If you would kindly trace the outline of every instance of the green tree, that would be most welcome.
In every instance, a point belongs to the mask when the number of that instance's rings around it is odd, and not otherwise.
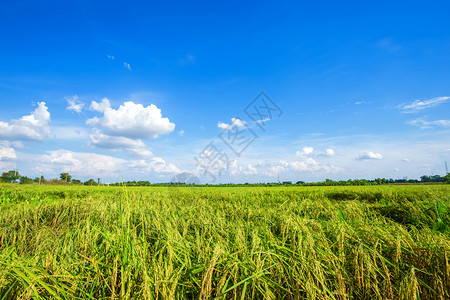
[[[447,175],[443,177],[443,182],[447,184],[450,184],[450,173],[447,173]]]
[[[21,176],[20,179],[20,184],[29,184],[33,182],[33,180],[32,179],[27,177],[28,176]]]
[[[71,176],[67,173],[60,173],[60,179],[64,181],[69,182],[71,181],[72,176]]]
[[[88,181],[84,182],[84,185],[94,185],[95,184],[95,180],[93,179],[89,179]]]
[[[9,183],[14,182],[20,178],[20,175],[18,171],[16,170],[11,170],[7,172],[3,172],[1,178],[0,176],[0,181],[3,182],[7,182]]]

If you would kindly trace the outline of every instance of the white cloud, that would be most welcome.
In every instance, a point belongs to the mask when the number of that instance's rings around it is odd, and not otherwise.
[[[220,120],[217,124],[217,127],[222,129],[225,130],[229,129],[230,127],[230,125],[222,122]]]
[[[307,158],[303,161],[287,161],[281,160],[280,163],[281,166],[289,170],[298,171],[305,171],[312,172],[316,171],[337,172],[342,170],[342,169],[332,166],[320,163],[312,158]]]
[[[49,125],[50,119],[50,114],[46,105],[45,102],[39,102],[38,107],[34,110],[32,114],[24,116],[19,119],[13,119],[10,123],[2,122],[0,120],[0,139],[9,140],[35,140],[40,141],[46,138],[50,133],[50,129]]]
[[[120,149],[125,151],[130,154],[134,157],[145,158],[152,158],[153,154],[152,152],[141,139],[132,139],[124,137],[118,136],[112,136],[106,135],[94,129],[94,132],[90,136],[90,140],[91,145],[100,148],[104,148],[113,151]]]
[[[86,121],[86,123],[101,131],[105,135],[126,137],[129,138],[134,139],[157,138],[159,135],[171,133],[175,128],[175,124],[170,122],[168,118],[162,118],[161,110],[152,104],[146,107],[140,104],[136,104],[131,101],[127,101],[116,110],[110,107],[104,107],[104,112],[101,118],[95,117]],[[98,108],[95,104],[92,108]]]
[[[107,58],[113,60],[116,58],[112,55],[107,55]]]
[[[331,157],[335,155],[335,151],[333,149],[329,148],[330,149],[326,149],[325,154],[325,156],[327,156]]]
[[[17,156],[15,151],[12,147],[6,146],[0,146],[0,161],[7,160],[12,160],[17,159]]]
[[[296,154],[298,156],[307,156],[312,154],[314,150],[314,148],[313,147],[305,146],[307,147],[303,147],[302,151],[297,151]]]
[[[404,158],[403,157],[402,162],[409,162],[412,161],[408,158]]]
[[[184,130],[180,130],[180,132],[179,130],[177,134],[180,136],[184,136],[185,131]]]
[[[124,68],[129,69],[127,70],[131,71],[131,67],[129,63],[125,62],[124,61],[123,67],[124,65]]]
[[[139,139],[132,139],[120,136],[112,136],[106,135],[102,133],[97,130],[93,130],[95,131],[91,135],[90,133],[91,144],[97,147],[109,149],[120,148],[142,148],[146,145]]]
[[[237,118],[232,118],[232,123],[234,126],[241,127],[245,127],[247,123],[246,122],[246,121],[241,120]]]
[[[354,159],[359,160],[379,160],[383,159],[383,156],[379,153],[368,151],[363,151],[359,153],[359,155]]]
[[[69,105],[66,109],[69,110],[76,111],[74,112],[80,113],[84,107],[86,105],[78,100],[78,96],[76,95],[75,94],[72,98],[66,97],[66,99]]]
[[[159,157],[155,157],[150,160],[139,160],[131,161],[130,166],[131,168],[140,170],[146,172],[150,172],[152,171],[157,173],[172,174],[174,173],[177,174],[181,172],[174,164],[168,163],[163,159]]]
[[[37,162],[32,171],[38,174],[42,171],[46,178],[50,178],[54,176],[58,177],[60,172],[67,172],[77,179],[87,180],[89,178],[95,179],[99,177],[103,179],[108,178],[113,181],[128,180],[134,180],[140,176],[147,180],[156,176],[160,177],[165,175],[176,174],[181,171],[173,164],[167,162],[163,159],[158,157],[139,159],[124,159],[108,155],[104,155],[93,153],[88,153],[76,152],[60,149],[62,150],[49,151],[44,155],[33,155],[28,158]]]
[[[74,152],[67,150],[57,150],[55,151],[49,151],[47,155],[42,155],[39,160],[42,165],[38,168],[45,171],[54,170],[56,174],[61,171],[70,173],[77,176],[88,177],[96,177],[101,175],[116,176],[123,170],[123,165],[125,165],[126,161],[122,159],[110,156],[91,153],[86,153]]]
[[[90,109],[98,112],[102,112],[103,113],[106,109],[111,107],[110,100],[106,98],[103,98],[101,102],[99,103],[95,101],[92,101],[90,107]]]
[[[420,127],[421,129],[425,129],[430,128],[434,126],[446,127],[450,127],[450,120],[445,120],[427,121],[423,120],[425,119],[419,118],[408,122],[408,124]]]
[[[258,174],[258,170],[250,164],[248,164],[246,169],[243,170],[243,174],[246,175],[254,175]]]
[[[420,111],[424,109],[434,107],[446,102],[446,101],[450,100],[450,97],[438,97],[430,99],[421,101],[422,100],[416,100],[413,102],[409,104],[403,104],[398,107],[404,111],[401,112],[406,113],[412,113]]]
[[[219,121],[217,124],[218,128],[220,128],[224,130],[228,130],[232,128],[233,126],[240,127],[245,127],[247,123],[247,122],[238,118],[232,118],[231,120],[231,124],[227,124]]]

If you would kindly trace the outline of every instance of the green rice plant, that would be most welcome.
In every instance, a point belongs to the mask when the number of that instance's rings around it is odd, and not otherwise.
[[[0,197],[15,200],[0,203],[0,299],[230,299],[446,299],[450,298],[449,230],[434,228],[439,219],[447,225],[450,186],[278,187],[96,187],[0,185]]]

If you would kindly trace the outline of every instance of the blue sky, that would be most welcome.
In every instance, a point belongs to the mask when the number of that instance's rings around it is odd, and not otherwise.
[[[105,182],[124,180],[168,181],[178,173],[189,172],[198,176],[202,182],[252,182],[284,180],[318,181],[328,178],[337,180],[355,178],[417,178],[422,175],[445,174],[444,161],[450,161],[450,26],[448,1],[309,2],[303,1],[232,1],[216,3],[211,1],[183,2],[51,1],[11,1],[3,3],[0,12],[0,104],[0,171],[18,169],[21,174],[34,178],[41,173],[47,178],[57,178],[59,173],[68,172],[78,179],[100,178]],[[260,101],[260,92],[264,92],[280,110],[258,123],[245,113],[245,109],[253,100]],[[235,130],[256,136],[238,156],[220,137],[228,136]]]

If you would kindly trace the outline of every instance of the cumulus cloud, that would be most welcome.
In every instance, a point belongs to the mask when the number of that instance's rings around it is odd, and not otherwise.
[[[366,160],[379,160],[383,159],[383,156],[379,153],[368,151],[363,151],[359,153],[359,155],[354,159],[363,161]]]
[[[415,100],[414,102],[407,104],[403,104],[397,107],[401,109],[403,113],[413,113],[418,112],[425,109],[437,106],[446,102],[450,99],[450,97],[437,97],[432,99],[424,100]]]
[[[297,151],[296,154],[298,156],[307,156],[312,154],[314,150],[314,148],[313,147],[305,146],[307,147],[303,147],[302,151]]]
[[[45,102],[39,102],[37,108],[29,115],[24,116],[19,119],[13,119],[8,123],[0,121],[0,139],[7,140],[30,140],[41,141],[45,139],[50,133],[50,129],[49,125],[50,119],[50,114],[46,105]]]
[[[58,150],[54,151],[49,151],[47,155],[42,155],[39,160],[41,163],[40,169],[47,170],[50,168],[55,168],[64,172],[74,173],[72,174],[85,177],[87,176],[94,177],[99,176],[99,174],[106,174],[110,176],[116,175],[121,172],[126,161],[122,159],[106,155],[102,155],[91,153],[86,153],[74,152],[67,150]]]
[[[77,99],[79,99],[77,95],[72,96],[74,97],[66,97],[67,103],[68,101],[69,106],[66,107],[67,110],[76,111],[74,112],[80,113],[84,107],[86,105]]]
[[[172,163],[168,163],[163,159],[159,157],[153,157],[152,159],[148,160],[136,160],[131,162],[130,165],[131,168],[136,169],[147,172],[152,172],[167,174],[173,174],[173,173],[177,174],[181,172],[180,169],[173,164]]]
[[[281,173],[288,173],[294,176],[298,176],[298,173],[306,173],[304,172],[315,173],[319,172],[326,173],[336,173],[344,171],[344,169],[331,165],[322,163],[310,157],[303,160],[296,160],[292,161],[282,160],[275,162],[265,161],[267,162],[258,162],[257,164],[253,165],[249,163],[245,166],[239,166],[236,160],[230,162],[228,170],[228,174],[235,176],[244,175],[257,175],[274,177]]]
[[[173,131],[175,127],[175,124],[170,122],[168,118],[162,118],[161,110],[152,104],[146,107],[140,104],[136,104],[131,101],[127,101],[116,110],[108,106],[100,106],[96,104],[90,106],[94,109],[104,109],[102,118],[97,117],[87,120],[87,124],[92,126],[100,131],[104,134],[112,136],[120,136],[135,139],[157,138],[160,135],[167,134]]]
[[[250,164],[249,165],[248,163],[247,168],[244,169],[243,172],[244,175],[254,175],[258,174],[258,170]]]
[[[335,151],[333,149],[329,148],[330,149],[326,149],[325,154],[324,152],[325,156],[327,156],[331,157],[335,155]]]
[[[0,161],[11,160],[17,159],[17,156],[15,151],[12,147],[6,146],[1,146],[0,144]]]
[[[101,102],[92,101],[90,107],[90,109],[95,111],[103,113],[106,109],[111,107],[110,100],[106,98],[103,98]]]
[[[285,160],[280,161],[280,165],[286,169],[296,171],[319,171],[336,172],[340,170],[339,168],[325,164],[320,163],[314,159],[312,158],[306,158],[305,160],[301,161],[283,161]]]
[[[146,147],[142,140],[138,139],[137,140],[119,136],[111,136],[103,134],[97,130],[94,130],[94,133],[90,134],[91,144],[97,147],[109,149],[118,148],[137,148]]]
[[[450,127],[450,120],[445,120],[427,121],[423,120],[425,119],[419,118],[408,122],[408,124],[420,127],[422,129],[432,128],[433,126],[446,127]]]
[[[152,173],[161,174],[170,174],[179,173],[180,171],[175,165],[168,163],[163,159],[158,157],[154,157],[147,159],[127,160],[107,155],[103,155],[92,153],[87,153],[75,152],[67,150],[58,150],[54,151],[49,151],[44,155],[40,155],[37,160],[40,162],[36,169],[44,171],[46,173],[52,173],[57,174],[61,172],[68,172],[72,175],[77,177],[88,178],[90,177],[95,178],[104,176],[113,177],[123,176],[124,173],[138,173],[150,176]]]
[[[224,123],[219,121],[217,124],[217,127],[222,129],[224,130],[228,130],[232,128],[233,126],[240,127],[245,127],[247,123],[247,122],[238,118],[232,118],[230,124]]]
[[[147,148],[146,144],[140,139],[132,139],[124,137],[118,136],[111,136],[103,134],[97,130],[93,130],[95,131],[90,135],[90,144],[95,147],[108,149],[114,151],[120,149],[125,151],[135,157],[146,158],[150,158],[154,156],[151,150]]]

